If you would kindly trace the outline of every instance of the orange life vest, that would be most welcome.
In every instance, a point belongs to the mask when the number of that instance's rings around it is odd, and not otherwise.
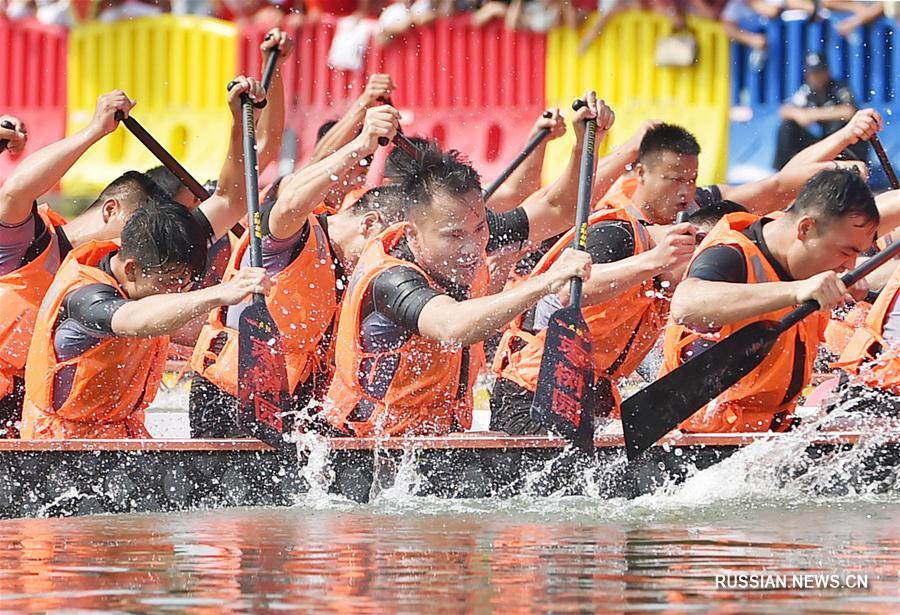
[[[57,360],[53,340],[54,328],[66,296],[77,289],[90,284],[106,284],[119,288],[118,281],[95,266],[105,256],[119,248],[115,242],[88,242],[72,251],[62,264],[41,305],[28,356],[25,376],[26,390],[23,413],[22,439],[115,438],[150,437],[144,426],[144,411],[156,395],[166,360],[169,337],[144,338],[109,337],[77,357],[66,361]],[[71,391],[59,409],[54,411],[54,384],[57,373],[66,366],[76,366]]]
[[[900,266],[897,266],[888,282],[869,311],[863,326],[855,331],[835,366],[840,367],[849,373],[860,377],[867,386],[883,389],[900,396],[900,356],[898,356],[898,340],[887,341],[883,338],[884,326],[892,306],[900,291]]]
[[[639,213],[633,203],[632,199],[638,185],[638,177],[635,175],[623,175],[612,185],[608,191],[593,204],[592,209],[595,211],[610,208],[614,208],[629,209],[631,214],[640,219],[645,217]]]
[[[456,422],[464,429],[471,427],[472,409],[472,390],[476,376],[484,360],[482,344],[471,346],[467,382],[460,383],[464,349],[414,334],[399,349],[380,353],[364,353],[360,344],[360,330],[364,299],[369,288],[378,275],[395,266],[410,267],[424,276],[434,288],[440,288],[423,270],[414,263],[394,257],[389,253],[404,236],[407,224],[401,223],[388,228],[367,245],[355,269],[342,306],[336,346],[336,369],[325,403],[325,417],[334,427],[346,431],[349,427],[357,436],[388,435],[443,435],[449,433]],[[362,382],[371,378],[379,362],[395,355],[400,359],[394,377],[383,397],[377,398],[365,392]],[[374,409],[365,421],[351,421],[351,416],[358,403],[365,399],[372,403]],[[472,288],[472,297],[480,296],[487,284],[487,272],[485,268]],[[363,362],[374,359],[372,370],[367,372]]]
[[[824,346],[833,356],[841,356],[850,341],[858,329],[864,325],[872,304],[863,301],[857,303],[842,316],[832,316],[827,322],[824,334]]]
[[[59,266],[59,248],[56,227],[64,225],[66,220],[43,203],[37,208],[37,214],[45,224],[51,239],[38,256],[25,265],[5,275],[0,276],[0,305],[2,310],[0,320],[0,399],[12,392],[14,375],[22,378],[38,310]]]
[[[805,347],[804,383],[808,382],[814,363],[824,321],[814,314],[782,334],[761,364],[736,384],[680,425],[684,431],[712,433],[768,431],[774,426],[783,431],[789,426],[789,421],[774,421],[778,414],[789,415],[800,393],[788,400],[784,399],[789,389],[794,368],[795,346],[798,335]],[[707,248],[716,245],[729,245],[737,247],[745,257],[748,284],[780,281],[777,273],[754,242],[742,232],[761,218],[752,214],[735,213],[726,215],[712,230],[695,253],[694,259]],[[752,322],[781,319],[794,308],[788,307],[722,327],[718,333],[712,334],[699,333],[687,327],[670,322],[666,330],[664,346],[665,362],[662,371],[663,375],[675,369],[683,362],[682,353],[702,339],[717,342]]]
[[[656,342],[668,315],[669,300],[660,297],[654,288],[653,279],[648,280],[625,290],[615,298],[597,305],[583,306],[582,312],[590,332],[595,375],[614,381],[633,372]],[[496,375],[507,379],[530,391],[535,392],[546,336],[546,328],[533,335],[521,328],[525,316],[519,316],[513,321],[501,340],[494,359],[493,371]],[[623,209],[608,209],[593,213],[589,219],[589,226],[616,219],[631,224],[635,239],[635,256],[652,248],[646,229],[635,217]],[[539,275],[546,271],[565,249],[571,245],[574,228],[559,240],[536,266],[530,277]]]
[[[290,391],[313,374],[323,375],[328,373],[328,361],[323,357],[326,350],[321,348],[321,342],[329,328],[337,311],[336,281],[331,248],[324,230],[314,214],[308,217],[309,236],[302,250],[287,267],[272,278],[273,286],[266,300],[270,312],[281,333]],[[232,396],[237,394],[238,331],[226,325],[226,313],[224,308],[219,308],[210,313],[209,321],[201,330],[191,360],[192,369]],[[227,281],[233,278],[240,267],[242,258],[249,245],[249,233],[244,233],[233,252],[223,279]]]

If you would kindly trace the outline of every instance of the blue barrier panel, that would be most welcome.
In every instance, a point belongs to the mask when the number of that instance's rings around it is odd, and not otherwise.
[[[837,14],[826,20],[816,21],[792,17],[789,11],[787,19],[776,19],[755,28],[759,31],[765,30],[769,40],[768,59],[760,71],[751,65],[751,55],[746,47],[736,44],[732,45],[732,104],[737,108],[730,126],[729,181],[744,181],[771,172],[779,119],[778,110],[783,101],[788,98],[802,85],[804,60],[807,53],[813,51],[825,54],[833,78],[848,83],[860,108],[873,107],[884,115],[886,126],[891,126],[894,114],[900,113],[896,93],[900,80],[900,42],[897,35],[898,26],[893,20],[883,19],[858,29],[846,38],[837,33],[834,26],[843,16]],[[880,137],[889,153],[900,157],[900,139],[893,138],[890,130],[885,130]],[[872,153],[869,166],[879,167]]]

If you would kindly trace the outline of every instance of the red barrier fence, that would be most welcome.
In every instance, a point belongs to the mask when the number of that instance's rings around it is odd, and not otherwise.
[[[66,109],[67,32],[65,28],[44,25],[34,20],[12,22],[0,17],[0,114],[9,114],[20,118],[25,122],[29,138],[24,156],[62,137],[65,133]],[[0,181],[4,180],[21,158],[5,153],[0,157]]]
[[[404,113],[406,133],[437,138],[444,146],[458,149],[468,156],[486,179],[490,179],[521,149],[531,126],[543,110],[545,94],[545,36],[529,32],[510,32],[498,21],[481,28],[475,27],[466,15],[411,30],[382,49],[370,44],[362,71],[355,72],[333,69],[327,65],[328,52],[333,38],[336,20],[327,18],[320,23],[304,24],[291,33],[297,43],[296,55],[285,69],[285,84],[288,103],[288,124],[298,137],[298,160],[303,160],[312,152],[317,128],[326,120],[338,118],[362,91],[368,75],[378,72],[389,72],[398,86],[393,95],[394,102]],[[239,46],[239,66],[250,74],[259,75],[261,61],[258,46],[264,34],[258,27],[243,30]]]

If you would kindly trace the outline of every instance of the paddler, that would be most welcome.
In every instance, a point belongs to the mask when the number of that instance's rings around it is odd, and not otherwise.
[[[262,253],[264,266],[275,285],[267,300],[270,311],[281,333],[285,350],[288,381],[294,411],[301,411],[317,393],[320,398],[329,380],[331,362],[328,351],[334,325],[333,320],[347,285],[347,280],[367,240],[403,218],[404,206],[398,187],[373,188],[350,206],[330,215],[320,211],[321,202],[350,176],[355,177],[377,150],[379,137],[393,138],[399,123],[399,113],[388,104],[368,109],[363,127],[359,135],[332,154],[281,179],[269,192],[262,205]],[[234,437],[243,433],[237,425],[237,393],[238,323],[242,306],[213,311],[201,332],[190,362],[195,374],[190,395],[190,422],[192,437]],[[242,237],[226,270],[225,281],[249,264],[248,237]]]
[[[730,214],[723,219],[706,238],[689,266],[687,276],[674,293],[671,312],[673,321],[666,333],[664,374],[746,324],[763,320],[777,320],[806,300],[815,300],[822,307],[822,318],[810,317],[782,334],[762,364],[680,426],[690,432],[749,432],[786,430],[791,424],[794,404],[810,378],[825,319],[833,306],[843,303],[849,294],[838,274],[855,266],[858,255],[872,245],[879,230],[880,214],[871,191],[858,172],[839,169],[822,171],[809,180],[783,215],[765,218],[749,214]]]
[[[154,399],[167,357],[169,335],[191,319],[220,306],[237,304],[250,293],[267,293],[271,285],[263,269],[245,269],[228,282],[202,290],[188,292],[204,270],[210,235],[191,212],[178,203],[166,201],[149,203],[132,214],[122,230],[120,243],[91,241],[72,250],[61,265],[41,305],[30,348],[25,375],[25,399],[22,422],[22,439],[117,438],[149,438],[144,422],[144,410]]]
[[[538,243],[572,225],[585,120],[597,117],[599,143],[614,120],[613,112],[589,92],[586,96],[587,105],[574,114],[576,140],[566,172],[539,197],[500,215],[484,207],[478,173],[454,152],[441,152],[433,148],[423,148],[423,158],[401,184],[408,204],[407,222],[390,228],[370,242],[357,265],[342,307],[337,336],[335,375],[325,401],[324,418],[334,433],[360,436],[383,435],[445,434],[471,426],[472,386],[483,360],[482,342],[547,293],[555,292],[573,276],[589,276],[589,255],[567,249],[548,271],[501,293],[485,296],[488,279],[486,263],[489,254]]]

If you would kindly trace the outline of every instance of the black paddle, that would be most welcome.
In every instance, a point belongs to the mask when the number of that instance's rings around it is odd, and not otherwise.
[[[238,375],[238,420],[242,428],[250,435],[277,449],[285,447],[284,434],[292,432],[293,419],[289,412],[290,393],[288,389],[285,360],[279,331],[269,311],[263,295],[254,294],[250,305],[243,310],[239,318]],[[262,267],[262,231],[259,201],[258,175],[253,105],[247,93],[241,95],[247,206],[248,211],[250,260],[251,267]]]
[[[117,111],[114,118],[123,123],[126,127],[166,168],[170,170],[195,197],[201,201],[208,199],[210,195],[203,186],[133,117],[125,117],[123,111]]]
[[[542,128],[526,145],[525,147],[510,164],[488,187],[483,190],[483,198],[486,202],[497,190],[543,141],[550,133],[550,128]],[[545,111],[541,117],[548,118],[552,117],[551,111]]]
[[[591,353],[591,343],[587,326],[581,311],[582,279],[575,277],[571,279],[569,305],[555,312],[549,321],[536,389],[530,412],[532,419],[550,431],[561,435],[586,452],[592,453],[594,449],[593,409],[590,403],[594,380],[594,371]],[[581,163],[573,249],[586,250],[587,223],[590,210],[593,179],[596,120],[590,119],[586,123]],[[572,104],[575,111],[586,105],[585,101],[579,99]]]
[[[264,70],[261,84],[264,91],[268,92],[277,65],[277,61],[280,51],[279,47],[275,46],[269,53]],[[263,41],[268,40],[272,37],[272,33],[267,33]]]
[[[7,120],[3,120],[0,126],[7,129],[12,130],[16,127],[11,121]],[[8,139],[0,140],[0,153],[4,152],[8,146],[9,141]]]
[[[398,126],[392,142],[409,157],[415,161],[420,162],[422,158],[422,154],[412,141],[411,141],[403,134],[402,129]],[[378,100],[384,104],[394,106],[390,97],[382,96]],[[379,137],[378,144],[383,147],[388,145],[389,141],[387,137]]]
[[[890,183],[892,189],[895,190],[900,189],[900,183],[887,155],[877,135],[872,135],[870,141]]]
[[[696,355],[671,372],[627,399],[622,404],[621,411],[627,457],[633,460],[705,405],[735,384],[759,365],[769,353],[780,335],[820,308],[815,301],[807,301],[779,321],[760,321],[749,324],[723,340]],[[842,277],[842,282],[849,287],[898,254],[900,242],[897,242]],[[875,136],[873,143],[889,177],[896,177]]]

